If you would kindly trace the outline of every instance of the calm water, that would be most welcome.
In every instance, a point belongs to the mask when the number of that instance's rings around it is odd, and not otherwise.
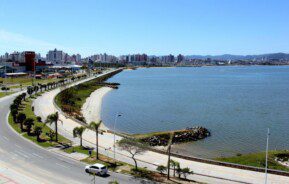
[[[116,112],[120,112],[124,115],[118,119],[116,129],[119,131],[129,133],[143,133],[148,132],[181,129],[194,126],[203,126],[211,130],[212,136],[204,140],[180,145],[175,145],[173,150],[183,154],[210,158],[214,157],[235,155],[238,153],[247,153],[265,150],[267,126],[271,130],[270,143],[270,149],[289,149],[289,67],[285,66],[250,66],[248,67],[209,67],[187,68],[156,68],[132,70],[124,71],[110,79],[109,82],[117,82],[121,83],[119,89],[114,90],[105,96],[103,103],[101,117],[109,128],[113,128],[114,119]]]

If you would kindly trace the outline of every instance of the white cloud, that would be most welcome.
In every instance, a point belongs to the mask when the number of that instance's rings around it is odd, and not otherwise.
[[[55,44],[40,40],[25,36],[21,34],[17,33],[9,32],[5,30],[0,30],[0,52],[7,52],[18,51],[31,50],[42,53],[43,54],[47,53],[47,51],[55,48],[64,50],[66,52],[73,52],[74,49],[69,48],[56,44]]]

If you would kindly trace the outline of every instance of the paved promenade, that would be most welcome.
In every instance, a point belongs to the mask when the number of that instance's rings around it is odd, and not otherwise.
[[[179,161],[182,167],[189,167],[195,174],[189,176],[188,178],[201,182],[212,183],[252,183],[256,184],[260,183],[264,183],[265,176],[264,173],[257,172],[238,169],[214,165],[181,159],[172,157],[172,159]],[[55,89],[45,93],[34,101],[35,110],[35,114],[42,117],[44,120],[50,114],[58,111],[53,102],[54,98],[60,91],[60,89]],[[166,165],[167,160],[167,156],[165,155],[149,151],[146,151],[143,155],[137,156],[139,163],[140,167],[145,167],[151,170],[156,170],[156,164]],[[80,126],[78,123],[60,113],[60,118],[63,122],[63,124],[59,123],[59,133],[71,140],[72,140],[75,145],[79,144],[79,138],[73,138],[72,133],[73,128]],[[100,148],[100,153],[113,157],[112,149],[113,147],[113,135],[109,133],[104,134],[99,136]],[[83,136],[84,140],[84,145],[94,147],[95,139],[95,132],[88,130],[86,130]],[[269,174],[268,177],[268,183],[289,183],[289,177],[287,177]],[[133,164],[132,160],[129,158],[127,153],[118,149],[117,150],[116,159]],[[120,140],[121,138],[117,136],[117,140]]]

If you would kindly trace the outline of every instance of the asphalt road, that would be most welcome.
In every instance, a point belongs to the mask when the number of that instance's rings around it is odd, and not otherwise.
[[[48,151],[23,138],[8,125],[8,120],[9,107],[16,95],[16,94],[1,98],[0,99],[0,162],[4,163],[9,168],[14,169],[21,173],[21,174],[34,179],[38,183],[68,183],[72,184],[77,183],[93,183],[93,177],[84,172],[84,164]],[[107,183],[115,179],[120,183],[149,183],[148,181],[134,178],[126,175],[110,172],[108,177],[96,177],[96,183]]]

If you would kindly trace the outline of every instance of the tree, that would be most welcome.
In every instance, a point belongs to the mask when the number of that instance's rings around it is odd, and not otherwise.
[[[40,136],[42,133],[42,127],[38,126],[37,126],[34,128],[34,132],[37,137],[37,141],[39,142],[40,140]]]
[[[30,118],[26,118],[28,119],[25,119],[24,124],[26,127],[28,135],[29,133],[30,135],[32,127],[34,124],[34,119]]]
[[[160,165],[155,169],[158,171],[162,174],[164,174],[164,173],[167,169],[165,166],[161,165]]]
[[[10,110],[13,111],[14,110],[18,110],[18,105],[17,105],[13,103],[13,104],[10,105]]]
[[[51,139],[49,141],[51,142],[52,141],[54,136],[55,136],[55,132],[51,130],[45,134]]]
[[[138,170],[137,163],[135,156],[138,155],[139,155],[145,152],[146,145],[134,139],[130,138],[124,138],[118,142],[118,146],[119,146],[121,150],[127,151],[131,156],[135,164],[135,170]]]
[[[75,137],[79,137],[80,139],[80,145],[82,148],[82,136],[85,130],[85,127],[81,126],[79,127],[75,127],[73,130],[73,136]]]
[[[181,169],[181,171],[185,179],[186,179],[188,174],[192,174],[192,173],[188,167]]]
[[[102,121],[97,122],[99,123],[91,122],[88,127],[93,130],[95,131],[96,135],[96,159],[99,159],[98,148],[98,137],[99,129],[101,122]]]
[[[180,167],[180,166],[181,165],[177,166],[176,173],[178,174],[178,178],[181,178],[182,170]]]
[[[42,122],[42,118],[39,116],[36,117],[36,118],[38,122]]]
[[[34,91],[32,86],[28,86],[30,87],[27,87],[27,92],[31,98],[32,93],[33,95],[33,91]]]
[[[174,167],[173,168],[173,175],[175,178],[176,168],[178,168],[180,164],[180,163],[171,159],[170,162],[170,166]]]
[[[33,90],[35,93],[36,94],[39,90],[39,86],[34,86]]]
[[[20,124],[20,128],[23,133],[23,124],[26,119],[26,115],[23,113],[19,113],[16,118],[18,120],[16,122]]]
[[[14,109],[11,111],[11,114],[13,118],[14,123],[17,123],[17,120],[18,110]]]
[[[22,93],[21,95],[23,100],[25,100],[26,96],[26,93]]]
[[[58,122],[60,121],[59,118],[58,112],[48,115],[47,120],[46,118],[46,123],[49,123],[50,125],[54,123],[55,125],[55,134],[56,142],[58,142]]]

